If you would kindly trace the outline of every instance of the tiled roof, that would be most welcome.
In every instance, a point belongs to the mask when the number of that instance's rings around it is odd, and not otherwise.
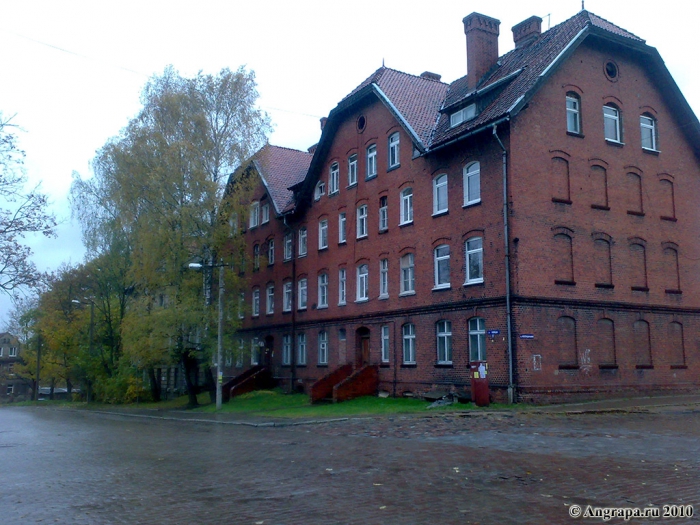
[[[305,179],[313,154],[306,152],[267,144],[256,153],[252,160],[265,184],[278,212],[287,211],[293,207],[293,192],[288,189]]]

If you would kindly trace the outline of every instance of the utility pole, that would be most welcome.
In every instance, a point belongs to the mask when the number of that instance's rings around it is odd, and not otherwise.
[[[220,411],[222,407],[222,384],[223,380],[222,359],[223,337],[223,327],[224,295],[224,264],[222,259],[219,266],[219,279],[218,302],[218,318],[217,351],[217,369],[216,392],[216,410]]]
[[[41,349],[41,336],[40,332],[37,332],[37,353],[36,376],[36,383],[34,395],[34,400],[38,401],[39,397],[40,383],[40,371]]]

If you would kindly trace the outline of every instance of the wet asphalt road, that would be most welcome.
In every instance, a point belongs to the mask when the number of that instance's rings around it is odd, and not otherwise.
[[[700,409],[684,407],[631,414],[568,415],[515,413],[469,417],[441,415],[353,420],[316,425],[276,428],[137,418],[86,411],[10,407],[0,409],[0,524],[54,524],[316,524],[516,524],[601,523],[601,519],[571,519],[568,512],[571,505],[630,507],[670,504],[693,505],[700,515]],[[649,521],[649,523],[697,523],[696,517]]]

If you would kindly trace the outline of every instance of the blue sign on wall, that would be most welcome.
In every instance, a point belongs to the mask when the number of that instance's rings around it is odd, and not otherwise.
[[[500,334],[500,330],[488,330],[487,333],[489,336],[493,336],[498,335]]]
[[[534,334],[521,334],[520,337],[522,339],[534,339]]]

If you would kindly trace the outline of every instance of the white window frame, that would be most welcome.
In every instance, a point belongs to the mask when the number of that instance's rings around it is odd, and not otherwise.
[[[367,219],[368,215],[368,207],[365,203],[357,208],[357,239],[363,238],[368,236],[368,223]]]
[[[358,158],[357,154],[352,154],[348,159],[348,187],[353,186],[357,184],[357,162]]]
[[[342,211],[339,215],[339,219],[338,240],[339,244],[347,243],[347,230],[346,226],[347,224],[346,213]]]
[[[259,201],[254,201],[250,206],[249,223],[249,228],[256,228],[259,224]]]
[[[299,231],[299,240],[298,253],[299,251],[298,257],[305,257],[307,254],[307,244],[308,232],[306,227],[302,227]]]
[[[604,125],[604,132],[605,140],[616,143],[622,143],[621,128],[621,111],[617,107],[610,105],[603,105]],[[613,129],[609,130],[608,123],[612,123]],[[609,136],[609,131],[612,131],[613,136]]]
[[[291,365],[292,340],[291,334],[284,334],[282,342],[282,365],[288,366]]]
[[[389,169],[395,168],[400,166],[400,159],[399,155],[400,151],[400,136],[398,131],[389,136],[388,143],[388,165]]]
[[[239,294],[238,309],[238,318],[243,320],[245,315],[244,312],[245,298],[245,294],[246,293],[242,292]],[[0,351],[0,355],[1,357],[1,353]]]
[[[338,305],[341,306],[346,304],[347,298],[347,270],[344,268],[339,268],[339,280],[338,285],[339,298]]]
[[[357,277],[356,296],[356,302],[364,302],[369,300],[369,268],[368,264],[362,264],[357,267],[357,271],[356,273]]]
[[[260,312],[260,292],[259,288],[255,288],[252,293],[252,317],[258,317]]]
[[[253,262],[253,270],[255,271],[259,270],[260,266],[260,246],[259,244],[255,244],[253,249],[254,253]]]
[[[286,233],[284,239],[284,260],[287,261],[292,259],[293,237],[291,233]]]
[[[408,253],[400,258],[400,268],[401,270],[400,275],[401,279],[400,288],[400,295],[410,295],[415,294],[415,257],[414,253]]]
[[[10,396],[14,394],[14,385],[7,385],[6,391],[6,395]]]
[[[301,366],[305,366],[307,361],[306,342],[306,334],[302,332],[302,333],[297,334],[297,365]]]
[[[372,144],[366,148],[366,161],[367,168],[366,179],[370,179],[377,176],[377,151],[376,144]]]
[[[327,273],[323,273],[318,276],[318,303],[317,308],[328,308],[328,293],[329,279]]]
[[[388,286],[388,264],[389,262],[387,258],[385,258],[380,260],[379,269],[379,275],[380,291],[379,298],[384,299],[389,297]]]
[[[325,182],[320,180],[319,180],[315,188],[314,193],[314,200],[317,201],[324,195],[325,195]]]
[[[328,248],[328,219],[323,219],[319,221],[319,228],[318,249],[320,250]]]
[[[270,208],[269,203],[263,203],[261,207],[261,224],[265,224],[269,222],[270,218]]]
[[[434,289],[450,288],[450,246],[446,244],[437,246],[434,250]]]
[[[11,347],[9,348],[8,357],[17,357],[17,347]]]
[[[655,118],[648,114],[644,114],[640,116],[641,145],[643,149],[651,151],[658,151],[657,140],[657,122]],[[651,147],[645,146],[644,143],[650,133]],[[646,133],[647,137],[644,137]]]
[[[270,315],[274,313],[274,284],[269,284],[266,289],[266,314]]]
[[[275,246],[274,239],[270,239],[268,242],[268,265],[273,265],[275,261]]]
[[[400,210],[400,225],[404,225],[413,223],[413,192],[412,187],[408,187],[401,191]]]
[[[339,192],[339,166],[338,162],[333,162],[330,167],[329,180],[329,195],[331,195]]]
[[[382,325],[381,330],[381,359],[382,363],[388,363],[390,360],[390,340],[389,325]]]
[[[470,362],[477,361],[486,361],[486,350],[485,346],[486,342],[486,337],[485,322],[483,318],[477,317],[469,319],[468,325],[469,331],[469,358]]]
[[[433,215],[439,215],[448,212],[448,178],[447,174],[440,174],[433,179]]]
[[[463,177],[464,207],[473,205],[479,203],[481,200],[480,193],[481,195],[480,186],[480,163],[476,161],[468,164],[463,168]],[[477,187],[473,189],[473,187],[476,182]]]
[[[238,350],[236,357],[236,361],[235,366],[237,368],[242,368],[243,366],[243,360],[245,345],[245,343],[243,339],[239,339]]]
[[[476,104],[470,104],[470,105],[455,112],[450,115],[450,127],[453,128],[464,122],[475,118],[476,114]]]
[[[318,365],[328,365],[328,332],[325,330],[320,330],[318,337]]]
[[[465,250],[466,258],[465,256],[466,276],[465,285],[475,284],[484,282],[483,271],[484,273],[483,248],[483,237],[473,237],[466,240],[465,243]],[[478,258],[479,269],[481,276],[472,276],[470,269],[472,258]],[[479,246],[470,248],[470,243],[479,240]]]
[[[290,281],[288,281],[283,284],[283,311],[288,312],[292,310],[293,298],[292,294],[293,290],[293,283]]]
[[[566,99],[567,125],[567,132],[577,134],[581,134],[581,114],[580,109],[581,107],[580,96],[572,94],[567,94]]]
[[[388,196],[382,196],[379,200],[379,231],[383,232],[388,230]]]
[[[416,337],[415,332],[415,325],[412,323],[407,323],[402,326],[402,354],[403,364],[411,365],[416,364],[416,351],[415,341]]]
[[[436,330],[437,360],[438,364],[448,365],[452,364],[453,351],[452,350],[452,338],[451,321],[447,320],[441,320],[436,323]]]
[[[307,278],[303,278],[298,281],[298,310],[306,310],[308,302],[308,283]]]

